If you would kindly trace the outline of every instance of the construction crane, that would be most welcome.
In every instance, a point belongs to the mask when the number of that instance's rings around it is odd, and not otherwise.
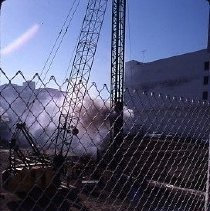
[[[125,61],[124,63],[125,51],[125,33],[126,11],[126,0],[113,0],[112,7],[112,33],[111,56],[111,108],[115,113],[114,117],[111,121],[111,129],[112,147],[113,151],[117,150],[123,138],[123,112],[124,90],[124,67]],[[112,149],[110,152],[112,153]]]
[[[68,84],[63,104],[61,108],[61,112],[55,138],[52,140],[55,144],[55,154],[50,164],[47,161],[47,166],[40,165],[38,169],[28,163],[28,158],[25,158],[22,152],[17,146],[15,140],[11,140],[11,151],[14,151],[22,161],[22,162],[27,168],[20,167],[17,171],[14,166],[3,173],[3,180],[5,185],[5,189],[16,191],[18,191],[18,187],[21,191],[29,192],[34,184],[43,185],[40,181],[41,177],[38,179],[38,175],[42,174],[46,175],[44,179],[46,187],[50,181],[57,186],[59,185],[60,177],[64,170],[65,161],[71,146],[72,141],[74,136],[78,134],[77,126],[79,122],[81,110],[86,92],[91,70],[93,63],[101,30],[107,5],[108,0],[89,0],[79,37],[70,75],[68,80]],[[36,144],[28,133],[24,123],[17,124],[17,130],[20,130],[26,138],[39,160],[44,161],[41,152],[40,154]],[[26,182],[19,187],[20,180],[25,178],[23,174],[27,174],[30,178],[30,185]],[[34,169],[36,169],[37,177],[30,176],[31,174],[34,175]],[[56,178],[52,181],[49,177],[53,178],[53,171]],[[13,168],[13,172],[9,171]],[[24,172],[26,168],[28,172]]]
[[[111,107],[115,107],[117,104],[121,104],[120,108],[122,109],[123,102],[124,84],[124,68],[125,46],[125,29],[126,7],[126,0],[113,0],[112,7],[112,34],[111,55]]]
[[[61,110],[59,121],[58,129],[55,140],[56,154],[67,156],[70,149],[73,138],[75,136],[80,132],[77,127],[79,122],[84,99],[86,92],[91,70],[93,63],[96,51],[100,33],[107,5],[108,0],[90,0],[88,4],[87,10],[79,37],[79,41],[76,49],[76,53],[74,58],[71,72],[69,77],[67,90]]]
[[[65,160],[62,158],[68,154],[74,136],[78,135],[79,131],[77,127],[79,122],[84,99],[94,58],[101,28],[104,17],[104,13],[108,2],[106,1],[99,1],[95,2],[100,9],[95,11],[96,18],[89,22],[83,22],[83,27],[81,31],[80,38],[76,51],[66,93],[60,117],[59,118],[59,124],[56,139],[56,146],[59,150],[56,154],[61,161],[59,165]],[[126,5],[126,0],[112,0],[112,30],[111,53],[111,110],[113,110],[115,114],[115,118],[111,120],[112,141],[113,139],[111,153],[117,149],[123,137],[123,109],[124,87],[124,74],[125,40],[125,27]],[[89,4],[90,9],[94,4]],[[66,147],[65,153],[63,152]]]
[[[39,151],[37,146],[27,131],[24,123],[17,125],[17,129],[21,131],[27,140],[35,154],[39,159],[40,163],[46,165],[41,165],[37,168],[31,168],[30,164],[27,158],[24,157],[22,152],[18,149],[15,141],[11,141],[11,146],[18,155],[27,168],[22,168],[18,169],[18,174],[14,173],[12,176],[9,171],[4,172],[3,177],[3,181],[8,190],[15,191],[19,189],[28,193],[35,184],[44,190],[52,184],[53,186],[57,187],[59,186],[60,176],[62,172],[74,137],[78,135],[79,131],[77,127],[80,120],[83,103],[86,94],[90,73],[92,67],[103,22],[108,0],[89,0],[85,16],[80,33],[75,55],[72,66],[71,72],[68,80],[68,84],[60,114],[58,127],[53,140],[55,147],[55,154],[53,159],[49,163]],[[116,114],[116,118],[110,123],[113,130],[113,138],[115,142],[114,146],[117,147],[123,133],[123,102],[124,80],[124,60],[125,38],[125,22],[126,0],[113,0],[112,5],[112,47],[111,56],[112,60],[111,77],[111,107]],[[21,187],[18,186],[22,183]]]
[[[65,144],[71,144],[73,136],[78,134],[77,126],[80,119],[80,112],[83,105],[83,101],[85,96],[91,70],[97,46],[97,45],[107,3],[107,0],[102,1],[98,1],[93,4],[94,0],[87,6],[90,8],[94,6],[100,9],[95,10],[94,13],[95,19],[88,21],[84,21],[76,51],[76,55],[75,55],[67,89],[59,121],[58,131],[56,139],[56,143],[58,144],[59,137],[62,141],[61,152],[62,152]],[[115,138],[123,129],[123,114],[124,82],[124,74],[125,40],[125,27],[126,5],[126,0],[113,0],[112,5],[112,32],[111,55],[111,107],[116,113],[117,118],[112,123]],[[69,133],[71,137],[67,137]],[[86,14],[88,17],[90,14]]]

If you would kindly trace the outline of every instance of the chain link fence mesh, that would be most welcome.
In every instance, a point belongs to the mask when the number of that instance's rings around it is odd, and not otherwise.
[[[174,97],[153,93],[143,93],[137,90],[126,89],[124,94],[123,125],[120,138],[114,138],[112,124],[118,117],[114,109],[110,108],[110,92],[105,84],[100,90],[94,82],[87,88],[82,107],[80,106],[79,112],[75,111],[73,115],[80,118],[77,128],[71,127],[66,129],[73,137],[70,142],[61,143],[61,139],[56,140],[60,115],[64,98],[68,94],[66,90],[69,80],[60,85],[53,76],[46,82],[42,81],[37,73],[29,82],[20,71],[13,77],[9,78],[5,72],[1,71],[1,80],[8,82],[0,86],[0,121],[1,161],[0,165],[1,175],[1,195],[0,208],[7,210],[191,210],[208,210],[209,200],[208,184],[209,130],[209,116],[210,108],[209,103],[196,101],[179,97]],[[65,149],[65,156],[61,157],[61,147]],[[16,81],[24,83],[16,86]]]

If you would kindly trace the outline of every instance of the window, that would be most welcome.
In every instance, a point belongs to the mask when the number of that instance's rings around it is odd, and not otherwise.
[[[204,64],[204,70],[209,70],[209,62],[207,60]]]
[[[203,84],[206,85],[208,85],[209,80],[209,76],[204,76]]]
[[[208,98],[208,93],[209,92],[205,91],[204,90],[202,98],[203,100],[207,100]]]

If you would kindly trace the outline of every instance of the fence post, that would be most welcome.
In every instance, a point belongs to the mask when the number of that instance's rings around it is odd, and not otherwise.
[[[210,173],[210,136],[209,134],[208,143],[208,161],[207,176],[206,186],[205,201],[205,209],[203,210],[208,211],[209,205],[209,187]]]

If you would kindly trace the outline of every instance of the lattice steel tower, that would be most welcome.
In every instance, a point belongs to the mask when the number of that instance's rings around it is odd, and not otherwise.
[[[126,4],[126,0],[113,0],[112,9],[112,37],[111,64],[111,104],[113,107],[116,103],[120,102],[123,103],[123,99],[124,71],[124,63],[125,41],[125,26]]]
[[[113,0],[112,5],[112,28],[111,61],[111,108],[115,111],[116,115],[116,117],[111,123],[113,131],[114,138],[117,138],[121,133],[122,135],[123,121],[123,106],[124,78],[124,68],[125,46],[125,28],[126,6],[126,0]]]

